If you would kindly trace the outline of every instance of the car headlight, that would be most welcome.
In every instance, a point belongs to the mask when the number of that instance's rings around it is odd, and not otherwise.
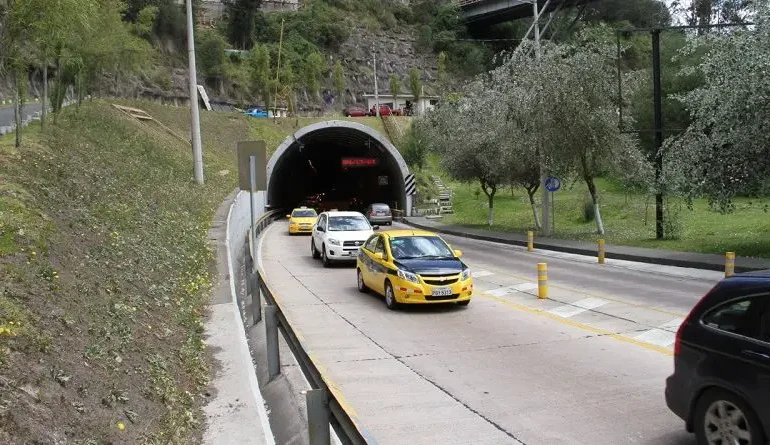
[[[471,278],[471,269],[469,268],[467,268],[462,271],[461,280],[463,281],[467,280]]]
[[[399,269],[398,268],[397,273],[398,277],[414,283],[419,283],[419,280],[416,274],[406,271]]]
[[[328,240],[329,244],[339,246],[341,245],[339,240],[333,239],[334,238],[329,238]]]

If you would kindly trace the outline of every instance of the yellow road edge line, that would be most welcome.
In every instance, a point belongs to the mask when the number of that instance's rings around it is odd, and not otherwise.
[[[653,307],[643,304],[635,303],[620,299],[597,294],[555,284],[549,284],[550,287],[577,293],[590,297],[600,298],[608,301],[653,311],[681,318],[687,317],[687,314]],[[517,275],[504,272],[493,271],[494,273],[531,283],[536,284],[538,280],[535,280]],[[491,270],[491,268],[484,267],[484,270]]]
[[[514,309],[524,312],[545,317],[561,323],[597,334],[635,345],[645,349],[663,354],[669,356],[673,356],[673,351],[667,348],[642,341],[583,323],[572,320],[538,309],[512,302],[508,300],[485,293],[481,293],[480,296],[502,303]]]

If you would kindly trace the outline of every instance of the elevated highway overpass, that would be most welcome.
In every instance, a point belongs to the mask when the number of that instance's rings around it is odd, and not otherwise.
[[[529,17],[533,17],[533,0],[458,0],[458,4],[461,9],[463,21],[472,26],[486,26],[502,22]],[[541,14],[553,13],[565,8],[580,6],[581,7],[598,0],[538,0],[538,4]]]

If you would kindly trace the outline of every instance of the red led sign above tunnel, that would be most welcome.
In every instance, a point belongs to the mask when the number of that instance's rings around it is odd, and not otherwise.
[[[343,167],[369,167],[378,165],[378,158],[354,158],[346,157],[341,159],[341,163]]]

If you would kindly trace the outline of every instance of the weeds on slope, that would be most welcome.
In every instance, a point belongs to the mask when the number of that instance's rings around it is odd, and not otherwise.
[[[7,139],[0,139],[0,443],[193,443],[200,437],[201,405],[210,374],[209,359],[202,336],[206,302],[211,288],[213,255],[207,244],[207,232],[216,207],[235,184],[232,150],[209,150],[205,157],[207,172],[233,172],[210,176],[203,188],[193,183],[189,146],[130,122],[106,104],[97,103],[66,111],[57,126],[29,139],[23,149],[15,150]]]

